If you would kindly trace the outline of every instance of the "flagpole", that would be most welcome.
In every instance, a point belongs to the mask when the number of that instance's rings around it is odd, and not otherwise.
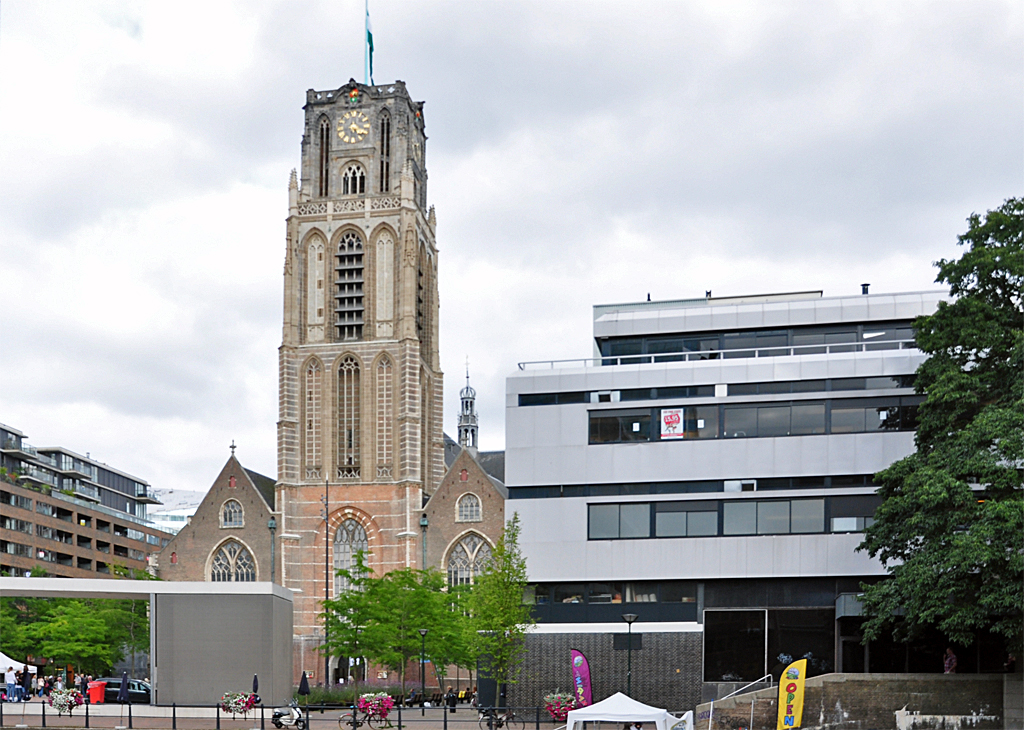
[[[368,4],[368,0],[365,0],[364,27],[364,84],[369,85],[369,25]]]

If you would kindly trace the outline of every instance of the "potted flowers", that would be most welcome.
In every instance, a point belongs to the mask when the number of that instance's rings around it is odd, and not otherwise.
[[[394,701],[387,693],[367,693],[359,696],[357,703],[357,709],[368,714],[371,719],[383,721],[387,721],[388,714],[394,706]]]
[[[221,699],[221,708],[225,711],[233,714],[245,714],[254,708],[257,703],[257,695],[254,693],[236,693],[228,692],[223,695]]]
[[[576,704],[573,695],[556,690],[555,692],[549,694],[544,697],[545,707],[555,722],[565,722],[569,711],[576,708]]]
[[[50,695],[48,700],[51,707],[57,710],[59,715],[67,714],[70,715],[74,709],[84,703],[84,698],[76,689],[65,689],[53,690]]]

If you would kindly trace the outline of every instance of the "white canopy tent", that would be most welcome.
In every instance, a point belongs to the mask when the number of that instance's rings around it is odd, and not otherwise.
[[[31,675],[37,673],[37,667],[31,665],[27,665],[22,662],[18,662],[12,659],[0,651],[0,671],[6,671],[7,667],[12,667],[17,671],[21,671],[26,665]]]
[[[619,692],[606,699],[589,706],[574,710],[568,713],[566,730],[579,730],[584,722],[640,723],[654,723],[656,730],[669,730],[678,724],[681,730],[692,730],[692,710],[685,713],[681,719],[669,714],[666,710],[646,705]]]

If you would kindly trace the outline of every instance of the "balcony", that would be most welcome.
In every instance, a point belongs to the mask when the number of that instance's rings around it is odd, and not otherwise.
[[[162,504],[151,491],[150,487],[147,485],[136,484],[135,497],[138,502],[150,504]]]
[[[97,487],[77,481],[75,481],[73,487],[74,495],[83,499],[100,503],[100,498],[99,491]]]
[[[38,468],[32,465],[27,465],[21,476],[22,480],[54,487],[58,486],[56,475]]]
[[[75,461],[65,460],[59,469],[64,474],[69,476],[82,478],[90,480],[95,480],[97,475],[95,467],[76,460]]]
[[[0,450],[5,453],[23,458],[38,459],[39,456],[38,451],[23,440],[19,441],[13,438],[7,438],[0,446]]]

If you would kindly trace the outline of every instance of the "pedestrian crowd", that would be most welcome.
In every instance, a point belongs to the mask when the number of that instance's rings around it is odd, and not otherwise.
[[[61,675],[38,678],[37,674],[31,672],[26,664],[21,670],[15,670],[14,666],[9,666],[4,673],[4,686],[0,688],[0,699],[6,702],[26,702],[35,697],[48,697],[52,691],[64,689],[66,685]],[[75,676],[68,686],[78,689],[84,696],[88,696],[88,683],[94,679],[90,676],[80,674]]]

